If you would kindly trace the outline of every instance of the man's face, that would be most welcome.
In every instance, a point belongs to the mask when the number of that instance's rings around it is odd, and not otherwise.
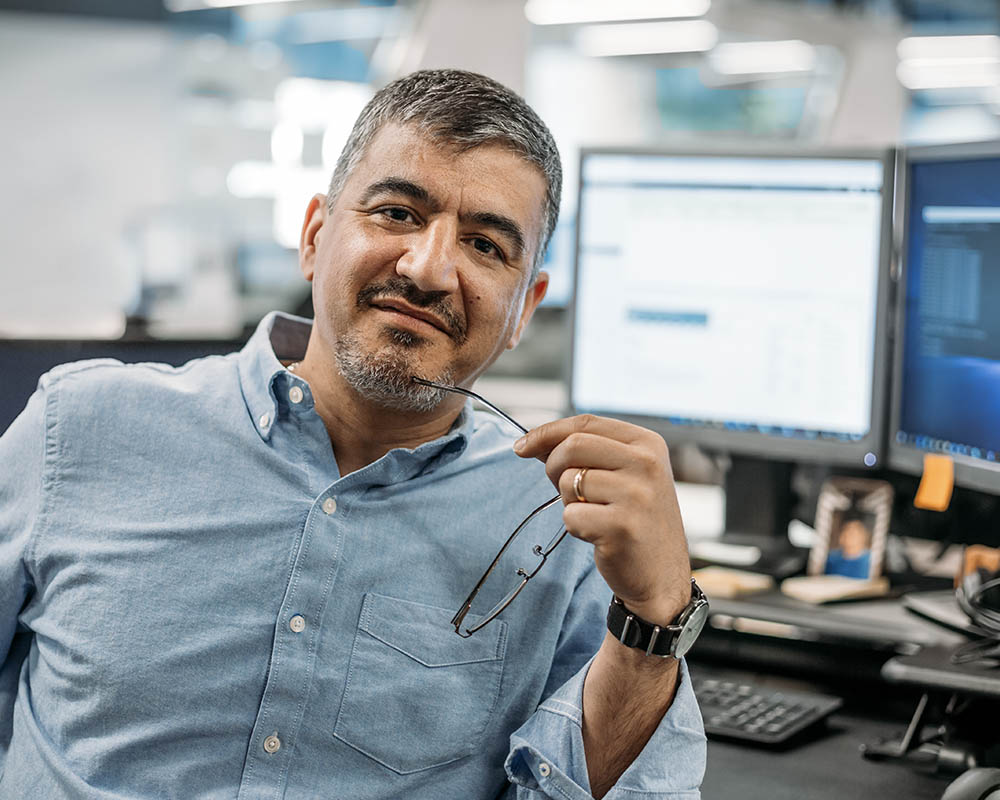
[[[853,520],[846,523],[841,530],[840,539],[840,547],[845,556],[852,557],[856,557],[862,554],[868,547],[868,530],[864,523],[858,520]]]
[[[514,346],[547,286],[544,274],[529,288],[531,271],[544,223],[545,180],[540,170],[499,145],[484,145],[462,153],[433,143],[409,126],[388,125],[377,134],[329,213],[321,197],[314,198],[306,217],[299,257],[305,276],[314,282],[313,296],[318,338],[324,357],[334,358],[350,383],[352,369],[389,371],[389,380],[409,382],[410,375],[468,385],[506,348]]]

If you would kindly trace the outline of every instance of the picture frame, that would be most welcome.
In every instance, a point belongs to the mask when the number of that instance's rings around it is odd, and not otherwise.
[[[893,501],[893,488],[888,482],[880,480],[834,476],[824,482],[817,506],[815,525],[816,536],[807,565],[807,575],[837,575],[871,581],[882,574]]]

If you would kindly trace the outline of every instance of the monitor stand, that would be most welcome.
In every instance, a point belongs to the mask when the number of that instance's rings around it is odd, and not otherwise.
[[[791,520],[794,497],[791,484],[794,463],[734,455],[725,477],[725,530],[719,544],[758,548],[760,556],[754,562],[742,565],[743,569],[767,574],[779,580],[803,572],[808,552],[793,546],[787,535],[788,525]]]

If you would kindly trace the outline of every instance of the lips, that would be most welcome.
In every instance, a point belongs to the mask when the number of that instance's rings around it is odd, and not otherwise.
[[[434,315],[426,311],[410,305],[403,301],[396,299],[380,299],[371,303],[373,307],[383,310],[396,312],[424,322],[436,328],[451,337],[452,332],[448,325]]]

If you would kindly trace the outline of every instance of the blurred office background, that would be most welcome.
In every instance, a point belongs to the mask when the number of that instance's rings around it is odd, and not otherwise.
[[[566,353],[565,308],[571,297],[578,147],[589,144],[680,146],[754,139],[839,147],[988,139],[1000,135],[1000,44],[997,3],[987,0],[467,0],[285,0],[1,0],[0,5],[0,163],[3,175],[0,279],[0,338],[41,339],[192,338],[239,342],[268,309],[309,310],[308,286],[298,273],[295,247],[307,199],[324,187],[353,119],[376,88],[415,68],[453,66],[484,72],[522,92],[551,126],[560,144],[567,178],[562,220],[547,257],[553,280],[547,306],[523,347],[501,359],[493,373],[559,380]]]

